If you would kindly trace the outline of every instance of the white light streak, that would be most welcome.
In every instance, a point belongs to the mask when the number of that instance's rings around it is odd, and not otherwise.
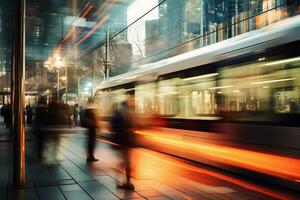
[[[228,85],[226,86],[221,86],[208,88],[212,90],[216,89],[220,89],[229,88],[233,87],[233,85]]]
[[[296,58],[285,59],[285,60],[276,61],[265,64],[265,66],[269,66],[274,65],[282,64],[298,61],[300,61],[300,57],[296,57]]]
[[[216,76],[219,74],[217,73],[211,73],[213,74],[209,74],[197,76],[183,79],[181,80],[188,81],[198,79],[211,77]]]
[[[271,83],[281,82],[293,80],[297,79],[295,78],[287,78],[285,79],[279,79],[266,81],[256,82],[250,83],[254,85],[260,84]]]

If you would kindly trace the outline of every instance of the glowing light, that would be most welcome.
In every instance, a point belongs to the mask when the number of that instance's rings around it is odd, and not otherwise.
[[[62,76],[61,79],[61,80],[65,80],[63,81],[67,80],[67,77],[66,76]]]
[[[92,82],[88,82],[87,84],[86,82],[86,87],[88,87],[88,88],[92,87],[93,83],[92,85]]]
[[[265,64],[265,66],[269,66],[274,65],[282,64],[298,61],[300,61],[300,57],[296,57],[296,58],[287,59],[278,61],[276,61]]]
[[[233,85],[228,85],[226,86],[221,86],[208,88],[212,90],[216,89],[220,89],[229,88],[233,87]]]
[[[63,67],[64,64],[63,63],[61,59],[61,57],[56,57],[56,59],[54,65],[55,67],[59,69],[59,68]]]
[[[209,74],[197,76],[183,79],[181,80],[188,81],[198,79],[206,78],[216,76],[219,74],[217,73],[211,73],[213,74]]]
[[[129,80],[137,78],[139,76],[134,75],[136,76],[131,76],[123,78],[125,80]]]
[[[259,84],[271,83],[282,82],[287,81],[294,80],[297,78],[285,78],[287,79],[282,79],[272,80],[266,81],[256,82],[250,83],[254,85]]]

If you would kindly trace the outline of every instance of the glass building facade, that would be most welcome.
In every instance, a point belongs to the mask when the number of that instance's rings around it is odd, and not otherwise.
[[[140,0],[129,1],[126,6],[121,8],[118,14],[110,16],[110,19],[106,21],[106,26],[102,30],[105,35],[97,47],[85,52],[84,61],[94,65],[98,68],[102,69],[102,76],[109,77],[121,74],[135,69],[141,65],[154,62],[197,49],[254,30],[258,29],[288,17],[298,14],[299,1],[271,0],[150,0],[146,1]]]
[[[142,65],[158,61],[216,43],[253,30],[259,29],[282,19],[297,15],[299,11],[299,0],[146,0],[124,0],[120,3],[107,5],[100,0],[85,2],[81,1],[73,4],[69,2],[54,1],[30,0],[26,6],[26,91],[43,94],[49,89],[54,88],[56,83],[56,71],[48,71],[43,67],[45,63],[59,54],[66,62],[66,66],[70,68],[69,77],[74,70],[74,84],[68,87],[72,92],[77,91],[81,88],[79,70],[85,71],[85,82],[92,80],[95,86],[104,79],[125,73],[136,69]],[[10,1],[5,0],[0,2],[0,103],[9,103],[11,72],[12,39],[14,23],[14,4]],[[38,85],[36,80],[41,80]],[[49,83],[53,86],[48,88]]]

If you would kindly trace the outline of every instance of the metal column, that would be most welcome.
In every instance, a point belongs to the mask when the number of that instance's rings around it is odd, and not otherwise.
[[[24,90],[25,66],[25,7],[25,0],[15,0],[16,6],[15,34],[13,39],[14,43],[13,54],[13,77],[12,92],[14,96],[13,101],[14,99],[13,106],[14,107],[13,114],[14,122],[13,126],[14,142],[13,167],[13,184],[16,186],[21,186],[25,184],[25,137],[24,114],[24,102],[25,94]]]

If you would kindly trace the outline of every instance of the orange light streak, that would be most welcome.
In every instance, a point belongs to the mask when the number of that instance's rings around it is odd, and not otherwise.
[[[247,189],[251,190],[268,195],[276,198],[283,199],[289,199],[288,195],[283,194],[279,192],[269,190],[266,188],[253,184],[247,182],[239,179],[224,175],[223,174],[208,170],[197,167],[183,163],[173,160],[169,160],[158,157],[151,154],[150,153],[139,150],[137,151],[141,151],[144,154],[154,159],[167,163],[176,167],[178,167],[192,171],[198,173],[202,173],[219,179],[222,180],[238,185]]]
[[[65,42],[66,41],[70,38],[73,33],[74,35],[75,29],[76,31],[75,27],[72,27],[72,28],[64,38],[60,44],[58,48],[61,48]],[[93,8],[94,6],[92,3],[84,12],[80,17],[81,18],[83,18],[87,16]]]
[[[93,9],[94,5],[95,4],[91,4],[81,16],[82,18],[87,16],[89,12]]]
[[[85,40],[88,38],[103,25],[108,18],[109,20],[109,17],[111,16],[107,15],[99,22],[98,23],[87,35],[86,35],[75,44],[74,47],[76,47],[80,44]]]
[[[198,173],[200,173],[208,175],[240,186],[247,189],[271,196],[275,198],[282,199],[289,199],[289,196],[263,187],[258,185],[249,183],[245,181],[225,175],[216,172],[201,168],[195,166],[170,159],[169,156],[164,155],[156,154],[153,152],[148,152],[144,150],[138,149],[134,149],[132,150],[140,152],[149,157],[156,160],[161,161],[170,165],[184,169]],[[107,140],[96,138],[98,141],[112,145],[116,145],[118,146],[120,145],[114,143]],[[124,169],[119,171],[124,172]]]
[[[159,135],[159,131],[141,131],[135,132],[146,137],[147,139],[156,143],[159,143],[163,146],[175,147],[177,149],[181,149],[186,151],[192,155],[199,156],[204,159],[216,161],[227,164],[232,166],[236,166],[250,170],[255,171],[289,180],[295,181],[300,180],[300,160],[292,158],[281,156],[258,152],[220,145],[201,142],[197,142],[197,143],[189,141],[178,140],[178,138],[167,137],[160,134]]]

